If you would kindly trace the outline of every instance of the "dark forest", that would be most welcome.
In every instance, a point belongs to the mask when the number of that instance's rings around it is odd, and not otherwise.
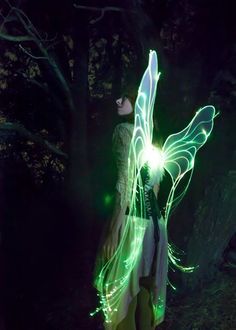
[[[150,48],[157,51],[161,76],[158,84],[154,115],[156,138],[162,142],[171,134],[181,130],[201,106],[213,104],[219,114],[215,120],[215,125],[207,143],[198,154],[190,187],[182,202],[170,217],[169,237],[184,253],[184,263],[200,266],[191,274],[169,272],[169,277],[177,289],[167,288],[167,308],[165,320],[157,329],[164,330],[236,330],[236,232],[235,213],[236,171],[235,131],[236,87],[236,2],[232,0],[126,0],[47,1],[19,0],[0,0],[0,330],[103,330],[101,315],[89,316],[97,304],[97,296],[92,284],[95,258],[103,228],[112,212],[116,171],[111,149],[112,133],[119,120],[116,112],[115,101],[129,83],[137,87],[147,64]],[[170,182],[164,178],[159,191],[160,205],[164,206],[165,190]]]

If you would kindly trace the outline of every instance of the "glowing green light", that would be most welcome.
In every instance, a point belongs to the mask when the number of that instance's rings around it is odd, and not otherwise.
[[[112,200],[112,195],[108,194],[105,194],[104,197],[104,202],[105,206],[109,206],[111,204]]]
[[[161,149],[160,149],[156,147],[151,144],[149,144],[144,150],[142,154],[142,160],[141,162],[143,166],[146,162],[148,164],[151,170],[162,170],[164,166],[165,159],[164,158],[164,154]]]
[[[140,173],[144,164],[148,163],[151,185],[158,184],[162,177],[164,169],[170,175],[172,183],[166,203],[163,223],[165,234],[167,236],[167,225],[171,211],[177,206],[185,194],[191,181],[196,153],[205,143],[213,128],[213,121],[215,117],[215,107],[207,106],[198,110],[188,126],[181,131],[169,136],[165,142],[162,149],[157,148],[152,145],[153,125],[153,113],[157,83],[159,79],[157,56],[155,51],[150,51],[148,66],[141,80],[135,105],[135,121],[133,134],[131,142],[128,163],[128,175],[129,179],[127,185],[129,208],[129,213],[125,220],[119,243],[113,256],[103,266],[95,282],[100,298],[100,305],[95,312],[102,311],[105,317],[105,323],[112,323],[116,318],[116,314],[122,303],[129,286],[130,277],[141,257],[143,240],[147,224],[145,217],[145,209],[144,188]],[[157,323],[164,318],[165,308],[166,281],[165,274],[158,290],[158,297],[156,301],[152,301],[155,319]],[[168,248],[169,265],[185,272],[191,272],[197,267],[184,267],[181,263],[181,253],[173,244],[169,243]],[[188,181],[181,192],[176,195],[176,189],[187,172],[191,173]],[[105,204],[110,204],[110,195],[104,197]]]

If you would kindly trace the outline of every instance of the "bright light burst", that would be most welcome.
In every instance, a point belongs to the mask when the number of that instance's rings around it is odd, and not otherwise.
[[[193,172],[195,155],[199,148],[203,146],[212,131],[215,114],[215,108],[212,106],[206,106],[200,109],[195,115],[187,127],[178,133],[169,136],[165,142],[162,149],[157,148],[152,145],[153,123],[153,112],[157,85],[160,75],[158,68],[157,55],[155,51],[150,51],[149,58],[149,64],[143,76],[139,87],[137,99],[135,105],[135,121],[128,162],[129,184],[131,185],[127,191],[131,191],[127,199],[129,202],[129,213],[126,220],[121,238],[115,253],[103,266],[96,280],[95,284],[99,294],[100,300],[100,305],[95,312],[102,310],[104,314],[106,323],[111,323],[115,322],[117,315],[117,311],[121,308],[122,300],[126,294],[132,272],[134,272],[139,263],[139,259],[141,258],[143,238],[146,230],[144,188],[140,172],[144,164],[148,164],[150,177],[152,185],[159,183],[163,174],[164,170],[170,175],[172,183],[165,207],[165,211],[163,215],[165,223],[165,230],[167,230],[167,224],[171,212],[177,205],[183,197],[189,185]],[[181,263],[180,253],[174,245],[169,243],[168,247],[169,265],[186,272],[192,272],[195,267],[184,267]],[[166,283],[164,283],[156,301],[152,301],[153,305],[153,310],[156,320],[160,319],[164,316],[165,308],[165,289]],[[176,189],[180,182],[187,172],[190,173],[188,181],[180,193],[176,194]],[[139,200],[139,206],[137,206],[137,200]]]
[[[148,144],[143,151],[142,155],[142,159],[141,163],[144,165],[146,163],[148,164],[151,170],[159,170],[163,169],[165,160],[163,151],[159,148],[156,147],[151,144]]]

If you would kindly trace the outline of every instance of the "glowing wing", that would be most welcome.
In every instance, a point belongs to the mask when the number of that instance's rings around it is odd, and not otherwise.
[[[148,66],[144,73],[139,87],[138,94],[135,105],[135,117],[134,130],[131,145],[132,150],[131,151],[135,156],[135,162],[136,166],[140,169],[144,164],[146,160],[146,156],[145,152],[150,148],[152,144],[153,128],[153,112],[156,94],[157,83],[159,79],[160,75],[158,72],[158,66],[157,55],[155,51],[150,51],[149,56],[149,61]]]
[[[105,323],[115,323],[117,313],[122,307],[122,301],[127,301],[126,295],[129,294],[127,290],[132,272],[138,265],[138,261],[141,256],[142,250],[142,244],[147,224],[145,217],[145,207],[143,187],[140,171],[143,165],[147,162],[150,157],[149,151],[152,150],[153,118],[153,110],[155,99],[157,83],[159,78],[157,63],[157,56],[155,51],[150,51],[148,66],[142,78],[135,106],[135,121],[133,134],[131,142],[128,163],[127,201],[129,201],[129,211],[125,220],[119,244],[113,256],[103,266],[95,282],[96,288],[98,289],[100,300],[100,305],[95,312],[102,310],[105,317]]]
[[[157,83],[160,75],[158,71],[157,56],[155,51],[150,51],[149,58],[149,63],[141,81],[135,106],[135,121],[134,130],[131,142],[128,163],[128,174],[129,182],[127,183],[128,189],[129,212],[124,225],[118,247],[111,259],[104,263],[96,280],[96,286],[98,290],[100,299],[100,305],[95,312],[102,310],[104,314],[106,323],[112,323],[116,321],[117,313],[122,307],[122,301],[127,301],[127,297],[130,280],[132,273],[138,265],[138,261],[141,256],[142,250],[142,244],[147,224],[145,217],[145,211],[144,188],[141,176],[141,170],[143,165],[147,163],[150,169],[150,176],[154,177],[156,182],[160,181],[161,174],[164,169],[168,172],[172,180],[172,186],[167,201],[164,218],[166,228],[171,209],[180,201],[190,182],[191,176],[182,193],[175,197],[176,188],[186,173],[193,170],[195,156],[197,151],[206,141],[213,127],[213,120],[215,116],[215,110],[213,106],[206,106],[198,111],[188,126],[180,132],[172,135],[167,138],[162,150],[156,148],[152,145],[153,123],[153,111],[156,93]],[[169,259],[178,268],[185,271],[192,271],[193,267],[186,268],[181,266],[179,258],[175,256],[175,252],[173,245],[169,245]],[[160,307],[163,315],[165,309]],[[156,305],[157,312],[159,307]]]
[[[194,166],[195,157],[198,150],[200,148],[205,144],[213,128],[213,122],[216,115],[214,107],[209,105],[199,109],[187,127],[178,133],[169,136],[165,142],[162,149],[164,160],[164,167],[171,177],[172,182],[172,186],[169,193],[165,209],[165,213],[164,217],[167,225],[170,213],[182,199],[189,185],[191,179]],[[193,271],[195,267],[183,267],[180,263],[180,259],[177,255],[176,247],[172,244],[169,244],[169,252],[168,254],[170,262],[176,267],[183,271]],[[190,171],[190,175],[181,192],[176,195],[176,189],[185,174]]]
[[[172,181],[172,191],[173,193],[180,181],[184,176],[187,172],[192,170],[194,166],[194,162],[196,153],[205,143],[213,128],[213,122],[215,115],[215,108],[212,106],[205,106],[197,111],[194,117],[187,127],[178,133],[169,136],[165,142],[162,149],[163,153],[164,161],[164,167],[171,177]],[[169,207],[166,208],[166,213],[165,218],[168,219],[170,210],[173,206],[173,202],[179,201],[183,196],[182,192],[174,201],[170,196],[169,205],[171,201],[171,208]],[[186,191],[187,185],[184,190],[184,192]]]

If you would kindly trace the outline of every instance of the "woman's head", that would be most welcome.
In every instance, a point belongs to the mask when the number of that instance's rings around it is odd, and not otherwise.
[[[125,116],[130,115],[133,111],[133,106],[128,96],[124,95],[123,96],[119,98],[116,100],[117,108],[117,112],[119,116]]]

